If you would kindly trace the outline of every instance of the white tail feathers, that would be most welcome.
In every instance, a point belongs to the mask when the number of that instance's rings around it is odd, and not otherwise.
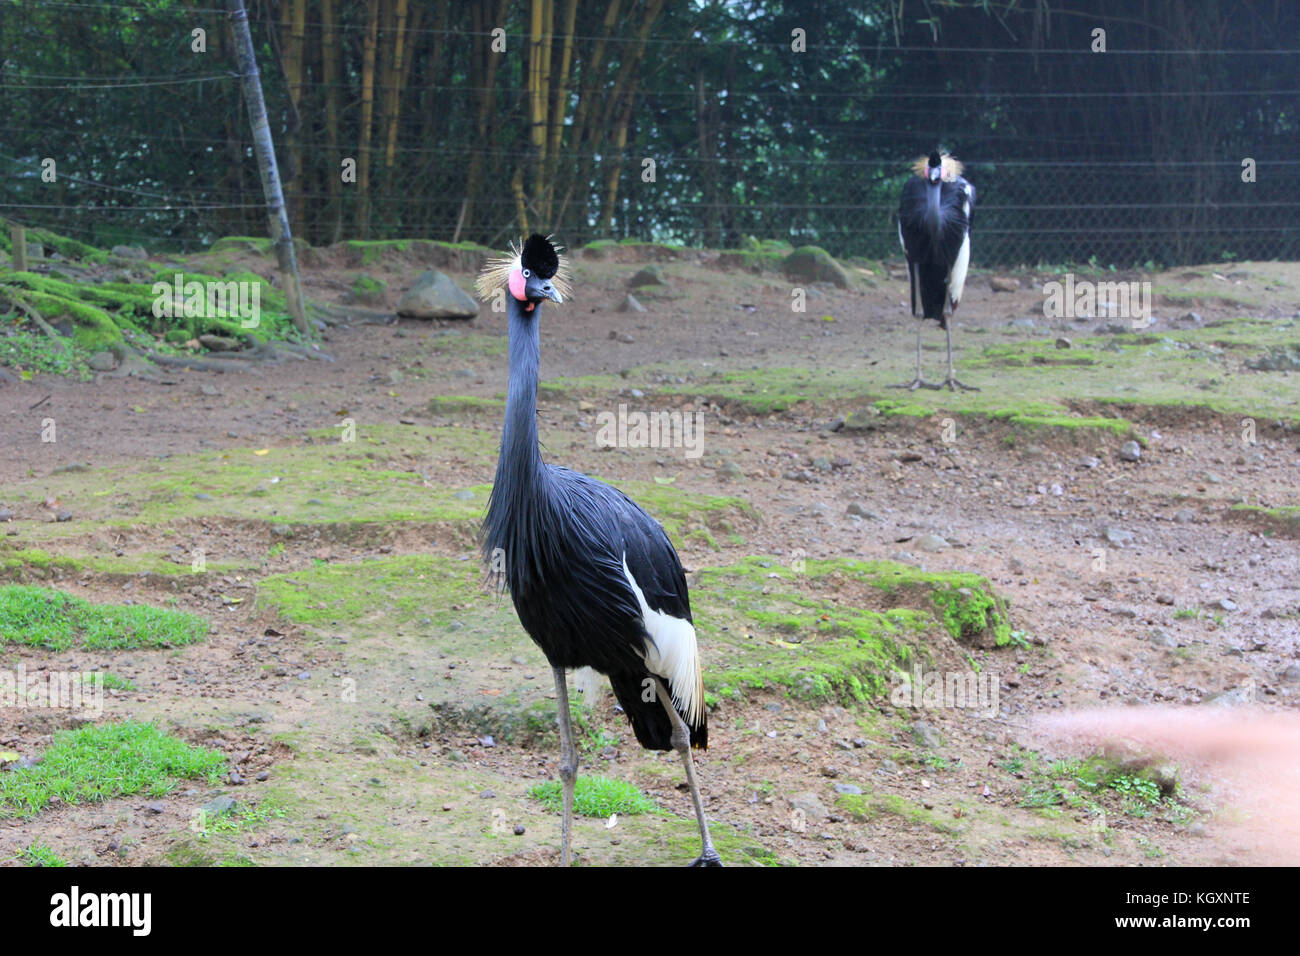
[[[603,697],[606,689],[609,685],[604,675],[589,667],[582,667],[573,671],[574,684],[575,690],[583,695],[584,703],[590,707],[594,707]]]

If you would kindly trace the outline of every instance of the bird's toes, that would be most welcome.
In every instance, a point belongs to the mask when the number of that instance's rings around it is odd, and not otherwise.
[[[715,852],[708,852],[699,857],[688,866],[693,867],[723,867],[724,865],[719,855]]]

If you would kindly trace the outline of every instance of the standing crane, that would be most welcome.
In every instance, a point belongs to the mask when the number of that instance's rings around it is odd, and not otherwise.
[[[555,680],[561,750],[559,769],[563,792],[562,865],[569,866],[574,790],[578,764],[568,699],[566,670],[588,667],[607,676],[642,748],[677,751],[682,759],[702,840],[702,852],[691,866],[722,866],[712,842],[694,772],[691,747],[707,749],[707,722],[700,662],[684,570],[662,526],[622,492],[584,474],[541,460],[536,419],[539,366],[539,324],[544,300],[559,304],[571,293],[566,261],[548,238],[535,233],[505,256],[489,261],[476,282],[482,299],[504,294],[508,314],[509,378],[503,435],[493,488],[481,534],[484,555],[502,574],[523,627],[547,658]]]
[[[917,298],[919,289],[924,319],[936,319],[947,335],[948,373],[946,383],[950,389],[980,390],[959,381],[954,372],[949,318],[945,316],[945,305],[954,313],[960,301],[970,259],[970,234],[976,189],[962,176],[963,165],[946,153],[932,152],[929,156],[918,159],[912,169],[917,174],[904,184],[898,215],[899,238],[908,263],[912,316],[917,317]],[[917,371],[913,381],[894,386],[914,391],[920,387],[938,389],[942,385],[926,382],[922,376],[921,343],[922,324],[917,322]]]

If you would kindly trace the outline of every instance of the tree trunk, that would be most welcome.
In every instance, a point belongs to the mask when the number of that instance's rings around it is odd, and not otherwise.
[[[284,200],[253,46],[243,0],[226,0],[241,81],[249,116],[270,223],[270,232],[276,252],[289,310],[300,333],[311,336],[311,328],[306,319],[291,230]]]
[[[370,204],[369,200],[371,152],[375,69],[379,20],[379,0],[367,0],[367,27],[364,40],[363,53],[361,111],[357,164],[357,184],[358,197],[355,230],[361,239],[369,238]]]

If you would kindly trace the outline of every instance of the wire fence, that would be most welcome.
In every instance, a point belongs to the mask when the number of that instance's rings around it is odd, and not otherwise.
[[[1066,109],[1093,122],[1073,133],[1065,126],[1032,146],[990,128],[971,138],[984,150],[960,155],[979,194],[973,222],[973,263],[986,266],[1093,261],[1101,265],[1172,264],[1237,259],[1300,259],[1300,201],[1291,185],[1300,162],[1270,146],[1259,156],[1235,155],[1232,148],[1176,161],[1143,158],[1092,162],[1064,159],[1087,147],[1099,117],[1125,97],[1159,102],[1178,95],[1156,86],[1116,94],[1078,89],[900,90],[872,102],[871,135],[835,153],[736,134],[722,156],[704,156],[698,149],[664,149],[652,133],[657,119],[697,95],[662,78],[640,90],[649,116],[639,127],[644,141],[620,150],[564,146],[560,166],[596,163],[619,171],[617,205],[606,218],[589,212],[602,184],[593,179],[562,221],[543,223],[572,245],[605,238],[663,241],[715,248],[742,248],[750,238],[820,245],[839,257],[897,258],[896,201],[912,160],[934,144],[915,141],[928,118],[940,129],[1010,109],[1020,118]],[[0,216],[100,246],[133,242],[154,251],[202,249],[220,235],[264,233],[267,212],[243,118],[237,74],[209,58],[190,73],[91,76],[39,70],[37,63],[0,69]],[[296,233],[317,239],[346,232],[359,202],[369,209],[369,238],[471,238],[497,245],[519,229],[518,198],[503,188],[466,198],[465,171],[476,152],[495,171],[532,161],[518,138],[486,142],[429,138],[417,122],[405,121],[391,150],[397,162],[375,164],[368,191],[334,187],[319,172],[296,170],[282,149],[289,134],[297,151],[319,159],[329,171],[357,150],[323,141],[318,120],[293,118],[274,64],[263,63],[263,78],[279,125],[277,135]],[[34,101],[56,94],[63,104],[60,119],[79,114],[98,139],[59,159],[57,182],[46,182],[42,140],[51,130],[31,123]],[[767,110],[776,129],[785,115],[825,115],[827,125],[843,129],[852,91],[807,98],[765,92],[756,86],[732,92]],[[1228,88],[1204,92],[1265,116],[1296,89]],[[423,89],[448,115],[470,115],[478,89],[462,82]],[[496,91],[504,112],[517,111],[526,90],[504,81]],[[1247,54],[1284,60],[1298,50],[1198,51],[1234,61]],[[192,7],[185,16],[206,18],[209,30],[224,30],[224,11]],[[166,95],[174,110],[161,118],[140,97]],[[328,85],[311,79],[303,85],[304,102],[319,102]],[[49,3],[71,17],[95,4]],[[459,235],[468,208],[479,227],[473,236]],[[1179,50],[1116,51],[1172,58]],[[984,55],[1019,56],[1024,49],[982,50]],[[189,106],[206,122],[187,122]],[[355,80],[349,79],[340,92],[355,94]]]

